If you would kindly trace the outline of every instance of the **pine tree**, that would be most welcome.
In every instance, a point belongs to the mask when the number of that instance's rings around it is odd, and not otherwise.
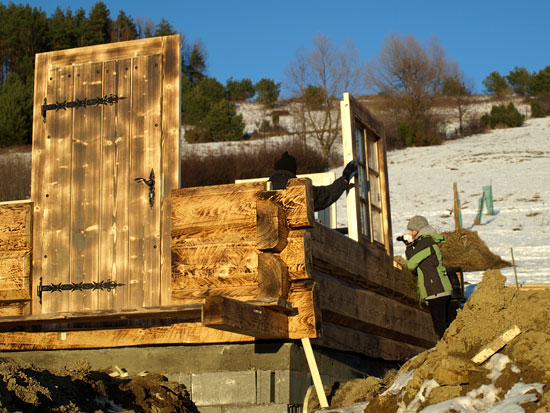
[[[516,67],[505,77],[508,83],[516,94],[524,96],[528,94],[529,84],[531,80],[531,76],[525,67]]]
[[[492,71],[482,82],[483,86],[484,85],[486,93],[490,94],[503,95],[508,94],[509,88],[505,78],[496,71]]]
[[[198,46],[195,44],[192,50],[189,62],[186,69],[186,73],[190,81],[193,83],[199,82],[205,76],[206,66],[205,60],[203,54]]]
[[[16,73],[13,72],[8,75],[6,83],[0,87],[0,120],[0,147],[5,146],[27,144],[31,143],[32,137],[32,116],[33,94],[33,82],[25,84]]]
[[[277,101],[278,97],[279,97],[281,84],[280,83],[276,83],[272,80],[267,78],[263,78],[255,84],[254,88],[257,94],[256,101],[261,103],[267,106],[270,106]]]
[[[90,12],[85,34],[85,45],[92,45],[108,43],[111,38],[111,21],[109,17],[110,13],[105,3],[99,0],[92,8]]]
[[[137,39],[138,33],[135,25],[131,18],[126,15],[124,11],[120,10],[117,20],[112,23],[111,42],[125,41]]]
[[[172,35],[177,33],[170,23],[165,19],[163,17],[160,22],[156,27],[155,29],[154,36],[163,36]]]

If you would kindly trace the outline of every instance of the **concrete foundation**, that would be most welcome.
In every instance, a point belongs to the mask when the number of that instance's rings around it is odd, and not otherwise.
[[[43,368],[59,367],[73,361],[88,361],[94,370],[107,370],[115,366],[126,369],[131,375],[145,370],[165,375],[169,380],[183,383],[191,394],[192,400],[202,413],[234,413],[238,412],[271,413],[300,413],[308,387],[313,385],[304,352],[299,342],[287,341],[266,341],[256,343],[228,344],[117,348],[90,350],[79,350],[0,352],[0,356],[32,363]],[[382,376],[387,369],[397,367],[392,363],[355,354],[314,347],[315,358],[324,384],[364,377],[368,375]]]

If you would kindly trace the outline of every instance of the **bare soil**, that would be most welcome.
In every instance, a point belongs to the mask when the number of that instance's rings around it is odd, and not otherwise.
[[[110,372],[92,371],[87,363],[67,365],[58,370],[47,370],[28,364],[20,363],[10,359],[0,359],[0,412],[113,412],[198,412],[191,400],[184,385],[167,381],[166,377],[156,374],[146,374],[142,376],[120,378],[109,376]]]
[[[388,379],[367,378],[362,381],[339,384],[331,396],[331,408],[342,407],[361,401],[370,401],[364,412],[394,412],[410,403],[426,380],[433,379],[440,385],[428,394],[416,411],[428,406],[461,396],[483,384],[489,384],[488,371],[483,364],[477,365],[470,359],[486,345],[516,324],[522,332],[498,352],[508,356],[511,360],[495,383],[499,390],[500,399],[516,382],[544,384],[544,394],[535,401],[522,404],[526,412],[544,413],[550,411],[550,325],[550,290],[519,290],[515,287],[505,287],[506,278],[497,269],[485,272],[482,281],[434,349],[429,350],[406,362],[399,371]],[[399,374],[412,371],[414,375],[400,393],[381,395]],[[362,393],[362,397],[357,397],[357,388]],[[349,399],[339,392],[354,396]],[[519,368],[519,373],[512,368],[512,364]]]
[[[510,266],[512,265],[500,257],[491,252],[485,243],[479,236],[477,232],[462,228],[457,231],[441,233],[447,241],[440,245],[444,259],[444,265],[447,267],[461,267],[463,271],[467,272],[478,271],[485,271],[491,269],[498,269]]]

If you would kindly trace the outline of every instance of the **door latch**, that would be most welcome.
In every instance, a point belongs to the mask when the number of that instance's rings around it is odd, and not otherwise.
[[[144,178],[140,177],[141,178],[135,178],[135,181],[139,183],[143,183],[149,187],[149,204],[151,208],[153,208],[155,200],[155,176],[154,171],[152,168],[148,180]]]

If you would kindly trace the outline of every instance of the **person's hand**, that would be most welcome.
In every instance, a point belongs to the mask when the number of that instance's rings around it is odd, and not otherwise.
[[[347,182],[350,182],[351,178],[353,178],[358,172],[358,168],[357,163],[353,160],[346,165],[346,166],[343,171],[342,175]]]

